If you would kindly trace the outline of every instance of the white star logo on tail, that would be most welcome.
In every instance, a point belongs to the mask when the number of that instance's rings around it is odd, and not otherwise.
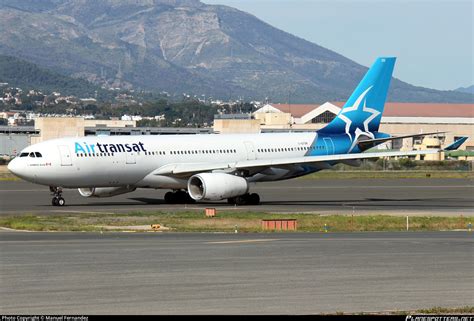
[[[368,92],[373,88],[370,86],[358,97],[352,106],[343,108],[339,117],[341,119],[345,122],[345,131],[351,140],[352,144],[348,152],[351,152],[357,143],[360,136],[363,135],[367,136],[371,138],[375,138],[373,134],[369,130],[369,125],[371,121],[381,114],[380,112],[372,108],[366,107],[366,101],[365,97]],[[362,110],[367,113],[370,113],[370,116],[366,118],[363,122],[363,131],[358,125],[354,132],[354,137],[351,136],[350,128],[352,124],[352,120],[344,114],[358,110],[361,105],[362,101],[364,101]]]

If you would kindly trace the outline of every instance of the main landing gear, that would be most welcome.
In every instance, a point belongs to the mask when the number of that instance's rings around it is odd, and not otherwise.
[[[260,203],[260,196],[256,193],[248,194],[248,193],[243,195],[227,199],[228,203],[234,205],[259,205]]]
[[[65,200],[62,196],[62,189],[58,187],[54,187],[50,186],[50,190],[53,194],[52,203],[53,206],[64,206],[65,204]]]
[[[192,204],[196,202],[194,199],[192,199],[186,191],[179,190],[175,190],[175,191],[166,193],[164,199],[166,203],[171,204]]]

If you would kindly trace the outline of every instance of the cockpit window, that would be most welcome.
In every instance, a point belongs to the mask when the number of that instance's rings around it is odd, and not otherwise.
[[[29,157],[33,157],[34,159],[35,155],[32,151],[29,155]]]
[[[26,152],[27,153],[23,152],[25,153],[21,153],[19,157],[26,157],[30,154]]]
[[[42,157],[42,154],[38,152],[35,152],[35,154],[37,158]]]

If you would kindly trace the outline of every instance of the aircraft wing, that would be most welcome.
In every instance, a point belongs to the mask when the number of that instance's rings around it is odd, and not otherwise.
[[[347,154],[326,155],[318,156],[309,156],[288,158],[272,159],[248,160],[235,162],[209,163],[178,163],[165,165],[152,172],[153,175],[160,175],[184,177],[188,177],[201,172],[224,171],[230,172],[240,170],[247,170],[254,171],[257,169],[264,170],[273,167],[284,167],[290,165],[315,165],[323,163],[373,158],[403,156],[412,156],[438,153],[440,150],[430,150],[411,151],[401,152],[375,152],[369,153]]]

